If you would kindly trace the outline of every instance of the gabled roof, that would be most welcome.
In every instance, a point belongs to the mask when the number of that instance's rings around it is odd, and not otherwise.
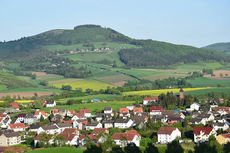
[[[10,128],[13,129],[26,128],[25,124],[23,123],[16,123],[14,124],[9,124]]]
[[[43,116],[44,116],[48,117],[48,113],[47,115],[44,111],[41,111],[37,110],[36,112],[35,110],[35,115],[39,115],[40,112]]]
[[[53,100],[49,100],[45,103],[48,104],[54,104],[56,102]]]
[[[68,127],[72,127],[72,124],[70,123],[60,123],[56,125],[60,128]]]
[[[127,131],[124,133],[114,133],[112,137],[113,140],[121,140],[125,139],[129,141],[132,141],[133,140],[135,136],[140,136],[140,134],[135,130],[130,130],[132,131]]]
[[[143,111],[142,107],[135,107],[133,110],[133,112],[141,112],[139,113],[143,112]]]
[[[222,137],[229,138],[230,140],[230,133],[225,133],[220,135],[224,136]]]
[[[106,133],[104,132],[109,131],[105,128],[95,128],[92,132],[92,134],[96,135],[100,133]]]
[[[88,126],[96,126],[100,123],[98,122],[89,122],[85,125]]]
[[[158,99],[158,97],[153,97],[149,98],[144,98],[145,101],[157,101]]]
[[[51,124],[49,125],[42,126],[42,129],[47,130],[54,130],[59,128],[54,124]]]
[[[37,129],[41,127],[39,124],[34,124],[30,126],[30,129]]]
[[[152,112],[157,111],[162,112],[162,110],[163,110],[161,106],[159,107],[150,107],[150,112]]]
[[[18,117],[26,117],[27,114],[19,114]]]
[[[129,109],[127,108],[120,108],[120,111],[118,112],[123,113],[129,113]]]
[[[0,112],[0,117],[3,117],[7,116],[7,113],[3,112]]]
[[[67,128],[61,133],[66,134],[75,134],[80,130],[73,128]]]
[[[212,127],[194,127],[193,130],[194,130],[193,133],[197,135],[200,135],[201,130],[203,132],[204,132],[205,135],[209,135],[210,133],[213,129]]]
[[[88,109],[81,109],[78,111],[86,113],[90,113],[90,110]]]
[[[20,135],[20,133],[18,132],[14,132],[11,130],[8,130],[4,131],[0,131],[0,137],[2,134],[6,136],[4,137],[9,137],[7,138],[12,137],[19,137]]]
[[[171,135],[173,131],[177,129],[176,127],[161,127],[158,132],[158,134],[162,134]]]
[[[13,102],[10,104],[12,108],[13,107],[19,109],[20,108],[18,104],[19,103]]]
[[[110,107],[104,107],[104,111],[109,111],[113,109]]]
[[[128,123],[130,119],[116,119],[114,123]]]
[[[72,141],[74,138],[75,136],[76,138],[77,134],[71,134],[67,133],[69,134],[65,133],[62,133],[58,135],[64,137],[64,139],[68,141]]]

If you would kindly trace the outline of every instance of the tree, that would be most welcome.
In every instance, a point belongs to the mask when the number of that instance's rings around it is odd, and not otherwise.
[[[141,152],[140,148],[135,145],[134,143],[131,143],[127,145],[124,149],[125,153],[141,153]]]
[[[124,153],[124,151],[122,150],[123,149],[118,146],[115,146],[111,148],[113,149],[109,152],[112,153]]]
[[[150,143],[148,143],[148,145],[145,150],[144,153],[159,153],[158,149],[157,146],[156,148],[154,144]]]
[[[96,144],[89,142],[91,143],[87,143],[86,145],[87,149],[82,153],[102,153],[102,148],[99,146],[94,145]]]
[[[39,138],[39,146],[42,147],[48,147],[50,145],[49,142],[52,137],[53,136],[45,133],[42,133]]]
[[[41,101],[37,101],[34,106],[35,109],[41,109],[43,107],[43,103]]]
[[[152,143],[152,139],[148,138],[142,138],[140,141],[140,145],[145,147]]]
[[[54,141],[54,145],[57,146],[64,146],[66,142],[66,140],[63,136],[57,135],[56,137],[55,135]]]
[[[167,145],[167,148],[165,153],[184,153],[184,149],[182,147],[179,143],[179,142],[175,140],[173,141]]]
[[[224,153],[230,153],[230,143],[228,143],[224,145],[223,149]]]

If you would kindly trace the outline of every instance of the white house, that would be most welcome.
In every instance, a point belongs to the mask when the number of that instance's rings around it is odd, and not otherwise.
[[[93,122],[86,124],[86,130],[94,130],[96,128],[102,128],[102,124],[99,122]]]
[[[222,130],[224,131],[228,129],[229,127],[226,123],[216,122],[217,123],[213,123],[213,129],[214,127],[215,131],[223,129]]]
[[[72,128],[74,126],[70,123],[61,123],[57,124],[57,126],[60,130],[62,133],[65,129],[69,128]]]
[[[104,123],[104,128],[108,128],[107,129],[109,128],[113,128],[114,124],[114,121],[112,120],[105,120]]]
[[[216,132],[214,128],[212,127],[194,127],[194,132],[193,130],[194,136],[194,142],[196,143],[200,143],[207,142],[209,138],[209,136],[213,135],[216,136]]]
[[[113,112],[112,108],[110,107],[105,107],[104,110],[104,114],[112,114]]]
[[[115,142],[117,146],[118,145],[122,147],[123,147],[130,143],[134,143],[136,146],[140,146],[141,135],[135,130],[130,130],[132,131],[127,131],[124,133],[114,133],[112,137],[112,138]]]
[[[125,107],[128,108],[129,111],[133,111],[133,110],[135,107],[135,105],[129,105]]]
[[[165,144],[169,143],[176,139],[177,137],[181,137],[181,133],[179,129],[175,127],[161,127],[158,132],[157,134],[158,136],[158,143]]]
[[[56,134],[56,133],[60,134],[61,132],[61,128],[60,130],[56,124],[51,124],[53,125],[47,125],[40,127],[37,131],[38,134],[45,132],[45,133],[50,134]]]
[[[46,100],[46,107],[55,107],[56,105],[56,101],[52,100],[48,100],[47,102]]]
[[[88,118],[91,117],[92,117],[92,115],[89,109],[80,109],[79,112],[84,113],[84,117]]]
[[[24,125],[26,124],[22,123],[16,123],[14,124],[9,124],[8,128],[9,130],[13,130],[14,132],[25,131],[25,129],[28,127]]]
[[[199,104],[195,102],[196,103],[191,104],[189,109],[188,107],[186,110],[187,111],[198,111],[200,108],[200,104]]]
[[[150,107],[150,115],[161,115],[163,110],[163,108],[161,107]]]
[[[120,128],[122,129],[131,127],[133,125],[133,121],[130,119],[118,119],[116,120],[115,120],[114,124],[114,128],[117,128],[115,127]]]
[[[7,128],[11,121],[11,120],[10,116],[6,113],[4,113],[0,112],[0,127],[3,128]]]
[[[145,98],[143,101],[143,105],[148,106],[146,105],[150,105],[152,102],[156,102],[158,99],[158,97],[153,97],[151,98]]]

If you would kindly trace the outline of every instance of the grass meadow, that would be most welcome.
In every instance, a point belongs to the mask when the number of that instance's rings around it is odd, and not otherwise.
[[[53,148],[50,148],[40,149],[27,152],[30,153],[74,153],[72,152],[77,153],[83,153],[84,150],[79,148],[71,147],[57,147]]]

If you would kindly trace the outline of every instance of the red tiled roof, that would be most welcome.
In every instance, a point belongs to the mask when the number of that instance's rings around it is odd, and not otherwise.
[[[230,140],[230,133],[225,133],[220,135],[224,136],[222,137],[229,138]]]
[[[194,127],[193,130],[194,130],[193,133],[197,135],[200,135],[201,130],[203,132],[204,132],[205,135],[209,135],[210,133],[213,129],[212,127]]]
[[[128,108],[120,108],[120,113],[129,113],[129,112]]]
[[[78,129],[71,128],[67,128],[61,133],[66,134],[76,134],[78,131]]]
[[[115,133],[113,134],[112,139],[115,140],[127,139],[128,141],[132,141],[136,135],[139,136],[141,135],[139,134],[138,134],[136,130],[130,130],[132,131],[127,131],[124,133]]]
[[[157,111],[163,112],[161,111],[163,110],[161,106],[159,107],[150,107],[150,112]]]
[[[177,129],[176,127],[161,127],[158,132],[158,134],[164,134],[171,135],[173,131]]]
[[[77,136],[77,134],[71,134],[67,133],[63,133],[58,135],[64,137],[65,140],[72,141],[75,136]]]
[[[88,136],[90,140],[97,140],[98,139],[97,136],[95,136],[91,134],[92,135],[88,135]]]
[[[152,97],[150,98],[144,98],[144,100],[153,101],[157,101],[158,99],[158,97]]]
[[[75,111],[74,110],[70,110],[68,111],[69,113],[74,115],[75,113]]]
[[[19,103],[13,102],[10,104],[12,108],[13,107],[19,109],[20,108],[18,104]]]
[[[133,110],[133,112],[139,112],[139,113],[143,112],[143,111],[142,107],[135,107]]]
[[[3,112],[0,112],[0,117],[4,117],[8,115],[7,114]]]
[[[81,109],[78,111],[86,113],[90,113],[90,110],[88,109]]]
[[[80,135],[79,138],[79,140],[81,140],[85,138],[87,136],[83,135]]]
[[[13,124],[9,124],[10,128],[12,129],[25,128],[26,128],[25,124],[23,123],[17,123]]]
[[[38,135],[33,139],[35,140],[39,140],[39,139],[41,135],[40,133],[39,135]]]
[[[96,135],[100,133],[106,133],[106,131],[109,131],[105,128],[95,128],[92,132],[92,134],[96,134]]]
[[[52,112],[54,113],[58,113],[59,111],[59,109],[53,109]]]
[[[43,116],[44,116],[48,117],[48,113],[47,115],[44,111],[35,111],[35,115],[39,115],[40,112]]]
[[[230,111],[230,107],[216,107],[216,111],[222,111],[222,110],[226,111]]]

